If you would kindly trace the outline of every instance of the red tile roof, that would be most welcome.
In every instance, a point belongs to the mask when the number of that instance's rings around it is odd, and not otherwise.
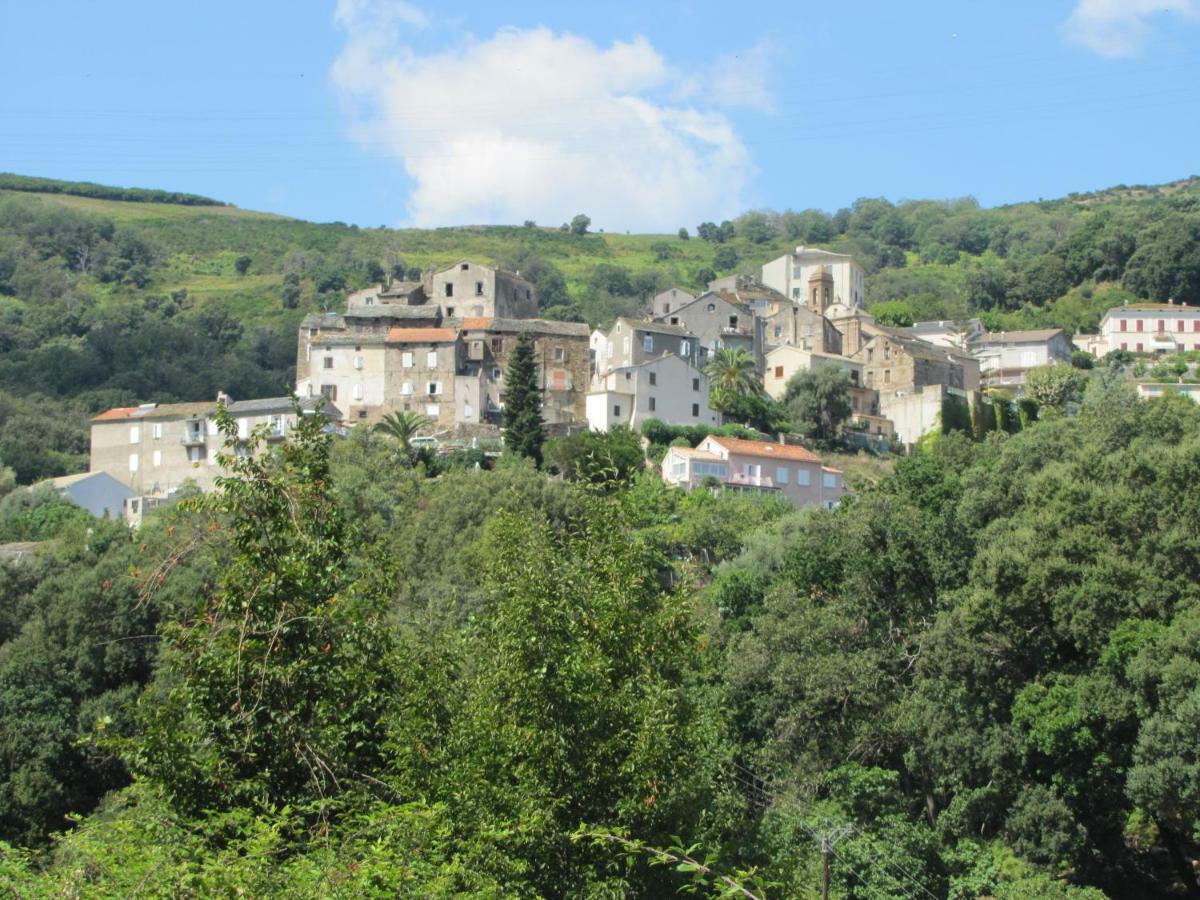
[[[491,317],[467,317],[462,320],[462,328],[465,330],[486,330],[491,327],[493,320]]]
[[[803,447],[795,445],[787,445],[771,442],[736,439],[722,436],[710,436],[711,440],[723,447],[729,452],[744,455],[807,462],[820,462],[820,457]]]
[[[452,342],[457,338],[458,332],[452,328],[391,328],[388,333],[387,343],[433,343]]]
[[[105,421],[125,419],[139,411],[140,407],[130,407],[112,408],[93,417],[92,421]]]

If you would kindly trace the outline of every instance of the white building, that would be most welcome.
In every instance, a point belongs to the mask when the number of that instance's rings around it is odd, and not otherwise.
[[[615,426],[624,425],[637,430],[646,419],[657,419],[672,425],[718,425],[718,414],[708,406],[708,380],[705,374],[677,356],[669,355],[637,364],[615,368],[595,378],[586,399],[587,424],[594,430],[606,431]]]
[[[1185,351],[1200,351],[1200,308],[1171,303],[1143,303],[1110,308],[1100,322],[1100,333],[1105,351],[1124,350],[1135,353],[1172,353]]]
[[[785,255],[765,264],[762,268],[762,283],[791,299],[804,302],[807,296],[809,280],[814,273],[825,271],[833,275],[833,303],[840,306],[859,307],[865,304],[865,269],[849,255],[811,248],[798,246],[794,253]]]
[[[972,348],[972,355],[979,361],[982,384],[989,387],[1019,388],[1024,385],[1028,371],[1033,368],[1071,363],[1072,342],[1061,329],[1043,329],[1039,330],[984,333]]]
[[[916,322],[908,329],[912,336],[935,345],[963,350],[968,350],[972,344],[986,333],[979,319],[974,318],[965,321],[943,320]]]

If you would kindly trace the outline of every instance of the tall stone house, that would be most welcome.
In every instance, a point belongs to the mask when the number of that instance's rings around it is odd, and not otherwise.
[[[762,371],[764,348],[765,320],[730,292],[717,292],[709,291],[669,313],[656,317],[655,321],[685,328],[697,338],[709,357],[724,348],[742,348],[753,356],[758,370]]]

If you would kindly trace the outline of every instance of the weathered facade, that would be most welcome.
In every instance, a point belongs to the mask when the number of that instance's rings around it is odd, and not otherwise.
[[[719,425],[719,415],[708,406],[708,380],[705,374],[678,357],[669,355],[631,366],[616,368],[595,379],[587,398],[587,418],[589,426],[595,430],[606,431],[617,425],[625,425],[635,429],[648,419],[657,419],[671,425]]]
[[[754,356],[758,371],[762,369],[764,342],[764,320],[755,315],[754,311],[729,293],[707,292],[686,305],[657,320],[684,328],[695,336],[710,357],[718,350],[725,348],[742,348]]]
[[[431,303],[439,304],[446,318],[490,317],[509,318],[535,318],[538,310],[536,291],[532,283],[514,273],[466,260],[461,260],[455,264],[429,274],[424,289]]]
[[[633,366],[668,355],[678,356],[696,368],[703,369],[707,362],[708,352],[696,335],[682,325],[658,322],[646,322],[620,317],[607,333],[603,346],[595,361],[595,375],[602,375],[613,369]]]

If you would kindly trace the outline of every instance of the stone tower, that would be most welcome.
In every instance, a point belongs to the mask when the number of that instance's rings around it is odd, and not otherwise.
[[[808,306],[809,310],[822,316],[833,302],[833,290],[834,280],[832,272],[821,266],[812,273],[808,280]]]

